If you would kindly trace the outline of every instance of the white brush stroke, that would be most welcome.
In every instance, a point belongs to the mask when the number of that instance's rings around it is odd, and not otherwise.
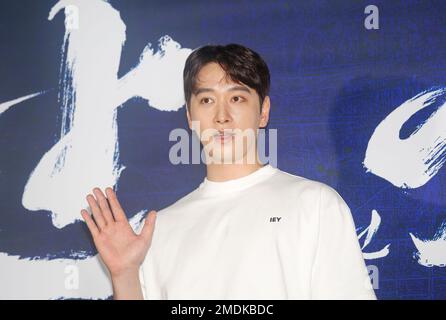
[[[43,259],[34,260],[30,259],[21,259],[17,256],[12,256],[5,253],[0,253],[0,263],[2,267],[2,271],[0,274],[0,282],[1,286],[0,295],[0,299],[4,300],[9,299],[31,299],[35,300],[65,298],[104,299],[112,295],[112,291],[111,282],[106,270],[96,255],[81,260],[67,259],[55,259],[51,260]],[[78,289],[70,289],[65,286],[67,275],[65,272],[67,266],[74,266],[78,269],[79,275],[79,285]]]
[[[372,210],[371,221],[368,227],[363,230],[358,236],[359,241],[366,233],[366,237],[363,244],[361,248],[363,250],[369,245],[379,228],[381,222],[381,218],[379,214],[376,210]],[[388,255],[390,251],[389,249],[390,243],[385,246],[385,247],[378,251],[372,252],[363,252],[363,257],[367,260],[371,260],[375,259],[382,258]]]
[[[96,0],[59,1],[51,10],[48,19],[52,20],[57,13],[64,8],[67,20],[67,9],[77,6],[79,15],[79,28],[69,28],[66,22],[62,56],[59,99],[62,115],[61,139],[44,155],[31,174],[25,187],[21,203],[29,210],[51,210],[53,226],[61,228],[80,219],[80,209],[86,206],[85,196],[95,185],[102,188],[115,185],[124,166],[118,164],[119,155],[116,123],[117,108],[133,97],[140,97],[148,101],[148,105],[162,111],[176,111],[184,105],[182,73],[185,60],[192,50],[183,48],[168,36],[161,37],[156,53],[149,44],[145,47],[136,66],[119,80],[117,75],[122,47],[125,41],[125,25],[120,18],[119,12],[112,8],[108,2]],[[82,252],[78,252],[79,259],[23,259],[0,252],[0,299],[106,298],[111,295],[111,285],[108,273],[97,255],[86,257]],[[69,291],[65,287],[66,268],[75,265],[79,271],[79,289]],[[12,106],[32,97],[26,96],[1,104],[4,111]],[[139,212],[129,221],[133,228],[139,227],[144,212]]]
[[[83,208],[87,208],[85,197],[96,186],[104,189],[109,186],[115,186],[125,166],[119,164],[119,149],[117,119],[117,108],[133,97],[141,97],[147,100],[153,108],[164,111],[176,111],[184,105],[182,71],[186,59],[192,50],[183,48],[169,37],[165,36],[160,39],[158,52],[154,52],[149,43],[143,51],[138,65],[120,79],[117,78],[122,47],[125,41],[125,26],[118,12],[107,2],[96,0],[74,0],[70,1],[60,1],[51,9],[48,19],[52,20],[57,13],[67,6],[75,6],[79,8],[79,28],[73,29],[65,28],[64,43],[62,47],[62,65],[60,101],[62,105],[62,119],[61,138],[41,159],[31,174],[24,188],[22,206],[31,211],[45,210],[51,211],[52,223],[56,228],[62,228],[81,219],[79,212]]]
[[[432,239],[421,240],[411,233],[409,233],[412,240],[415,246],[418,251],[414,256],[419,264],[428,267],[434,267],[432,266],[445,267],[446,265],[446,222],[444,222],[436,233]]]
[[[422,186],[435,176],[446,160],[446,103],[442,104],[439,108],[406,139],[399,139],[400,130],[404,123],[408,121],[410,117],[420,110],[429,106],[439,98],[444,98],[446,88],[424,91],[405,102],[386,117],[376,128],[369,141],[363,163],[367,171],[385,179],[397,187],[402,188],[417,188]]]
[[[0,277],[0,300],[13,299],[24,299],[43,300],[64,298],[67,299],[105,299],[113,295],[110,276],[107,269],[98,255],[90,256],[83,259],[35,259],[29,258],[23,259],[18,256],[9,255],[5,253],[0,253],[0,264],[1,268]],[[128,221],[136,233],[139,234],[141,230],[143,219],[148,210],[141,210]],[[66,286],[67,280],[70,275],[65,268],[73,266],[78,269],[78,288],[72,288]]]
[[[45,93],[47,91],[42,91],[36,93],[30,94],[26,96],[21,97],[8,101],[4,102],[0,104],[0,115],[6,111],[13,106],[30,99]]]

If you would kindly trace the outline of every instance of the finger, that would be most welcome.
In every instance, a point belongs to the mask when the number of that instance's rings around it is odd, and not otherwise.
[[[100,208],[93,195],[89,194],[88,194],[86,198],[89,205],[92,211],[93,216],[96,223],[100,230],[102,230],[106,225],[106,221],[105,221]]]
[[[114,217],[116,221],[126,221],[127,219],[126,215],[119,202],[115,193],[112,188],[108,187],[105,191],[110,204],[111,209]]]
[[[141,231],[141,236],[147,241],[151,240],[152,235],[155,227],[156,218],[157,214],[155,210],[151,210],[145,220],[145,223],[142,230]]]
[[[100,188],[94,188],[93,191],[95,195],[101,209],[102,214],[107,224],[113,223],[114,219],[109,206],[107,199],[103,193]]]
[[[81,212],[81,214],[85,221],[89,230],[93,237],[95,237],[99,234],[99,230],[95,223],[88,212],[84,209],[82,209]]]

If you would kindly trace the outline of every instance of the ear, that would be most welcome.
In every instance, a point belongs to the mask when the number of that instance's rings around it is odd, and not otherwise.
[[[264,101],[263,101],[261,110],[259,127],[261,128],[266,127],[267,123],[268,124],[270,108],[270,98],[269,96],[265,96]]]

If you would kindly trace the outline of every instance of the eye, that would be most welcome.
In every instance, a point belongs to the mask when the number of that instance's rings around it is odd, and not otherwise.
[[[235,102],[243,102],[241,101],[246,100],[241,96],[236,96],[232,97],[232,100]]]
[[[200,102],[201,103],[208,104],[212,102],[212,99],[208,97],[205,97],[201,99]]]

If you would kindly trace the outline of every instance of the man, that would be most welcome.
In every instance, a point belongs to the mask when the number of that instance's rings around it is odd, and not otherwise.
[[[112,188],[105,189],[111,207],[99,188],[94,189],[95,197],[88,195],[87,200],[92,208],[94,221],[84,209],[82,214],[92,234],[97,248],[111,275],[115,299],[376,299],[361,252],[350,210],[339,194],[327,185],[285,172],[271,166],[260,163],[257,153],[257,130],[267,125],[270,109],[269,89],[270,77],[267,65],[257,53],[241,45],[232,44],[224,46],[204,46],[191,53],[186,62],[184,70],[184,88],[189,126],[200,138],[206,154],[207,175],[197,188],[170,206],[158,212],[151,211],[146,219],[140,234],[134,234]]]

